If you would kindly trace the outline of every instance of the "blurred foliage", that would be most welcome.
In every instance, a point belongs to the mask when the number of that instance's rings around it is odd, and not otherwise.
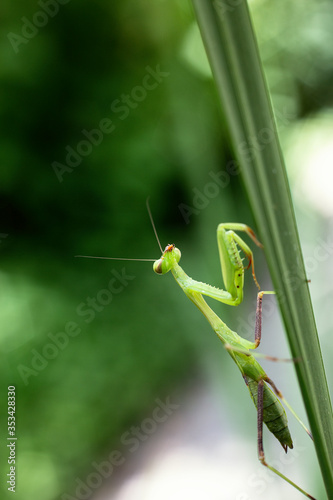
[[[182,250],[184,267],[190,276],[219,285],[220,275],[215,238],[217,222],[231,220],[253,224],[238,176],[227,173],[226,187],[208,191],[213,175],[225,170],[232,154],[190,5],[179,0],[106,2],[70,1],[66,3],[19,0],[14,5],[6,0],[2,6],[0,54],[0,113],[1,281],[0,316],[3,327],[1,337],[1,402],[5,401],[8,385],[15,385],[17,394],[18,476],[17,499],[41,498],[51,500],[74,488],[73,478],[91,472],[91,463],[119,446],[119,436],[156,406],[154,400],[176,393],[176,389],[230,367],[223,368],[213,335],[206,335],[207,325],[179,293],[171,278],[156,278],[149,263],[75,260],[75,254],[154,258],[160,255],[144,205],[148,195],[162,244],[177,241]],[[331,54],[333,8],[330,2],[308,1],[306,10],[302,3],[258,1],[251,4],[266,69],[282,134],[297,122],[333,105]],[[113,272],[123,273],[133,278],[105,306],[101,306],[90,323],[76,309],[107,287]],[[72,321],[81,331],[63,348],[54,348],[45,366],[23,381],[18,366],[31,367],[33,357],[54,342],[51,336],[64,331]],[[78,151],[87,131],[98,142],[98,130],[102,120],[112,121],[114,129],[76,160],[78,164],[57,177],[53,162],[65,165],[68,149]],[[151,71],[165,76],[155,77],[156,87],[139,91]],[[187,225],[178,205],[198,208]],[[6,428],[7,414],[1,413],[1,430]],[[7,457],[3,458],[0,469],[7,474]]]

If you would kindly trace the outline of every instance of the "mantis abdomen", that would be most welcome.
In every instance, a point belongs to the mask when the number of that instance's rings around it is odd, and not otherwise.
[[[272,432],[279,441],[286,452],[288,447],[292,450],[293,444],[288,425],[286,413],[281,403],[277,397],[264,381],[263,400],[263,421],[271,432]],[[251,397],[257,409],[258,382],[244,377],[250,392]]]

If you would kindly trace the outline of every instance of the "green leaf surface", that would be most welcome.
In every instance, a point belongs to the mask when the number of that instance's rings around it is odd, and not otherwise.
[[[295,366],[315,445],[319,462],[328,496],[333,492],[333,437],[332,410],[307,281],[288,181],[269,95],[264,77],[258,50],[246,1],[228,3],[208,0],[193,0],[200,29],[229,128],[235,154],[240,166],[243,181],[264,247],[267,260],[279,303],[293,357],[302,359]]]

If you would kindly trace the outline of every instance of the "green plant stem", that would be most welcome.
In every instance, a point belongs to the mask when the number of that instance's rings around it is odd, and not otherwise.
[[[264,247],[274,286],[276,290],[293,358],[302,358],[295,366],[315,445],[319,463],[328,495],[333,495],[333,435],[332,410],[313,313],[287,176],[279,142],[273,113],[262,69],[257,46],[246,1],[242,0],[235,6],[229,5],[227,1],[193,0],[200,29],[229,128],[231,138],[244,183]],[[254,140],[257,147],[250,147]]]

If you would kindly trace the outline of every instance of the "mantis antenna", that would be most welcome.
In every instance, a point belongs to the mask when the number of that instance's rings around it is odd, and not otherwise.
[[[155,225],[152,214],[150,208],[149,201],[149,197],[147,197],[146,201],[146,205],[149,216],[154,232],[157,242],[162,253],[163,253],[163,250],[159,239]]]
[[[150,259],[132,258],[123,258],[111,257],[93,256],[79,255],[75,255],[75,257],[84,258],[100,259],[109,260],[131,261],[147,261],[154,262],[157,260],[155,259]]]
[[[77,255],[74,257],[83,258],[99,259],[108,260],[133,261],[145,261],[154,262],[157,260],[155,259],[131,258],[106,257],[95,256],[79,255]],[[162,247],[159,239],[153,218],[150,208],[149,203],[149,197],[147,197],[146,201],[146,205],[148,213],[153,229],[157,242],[162,253],[163,253]]]

